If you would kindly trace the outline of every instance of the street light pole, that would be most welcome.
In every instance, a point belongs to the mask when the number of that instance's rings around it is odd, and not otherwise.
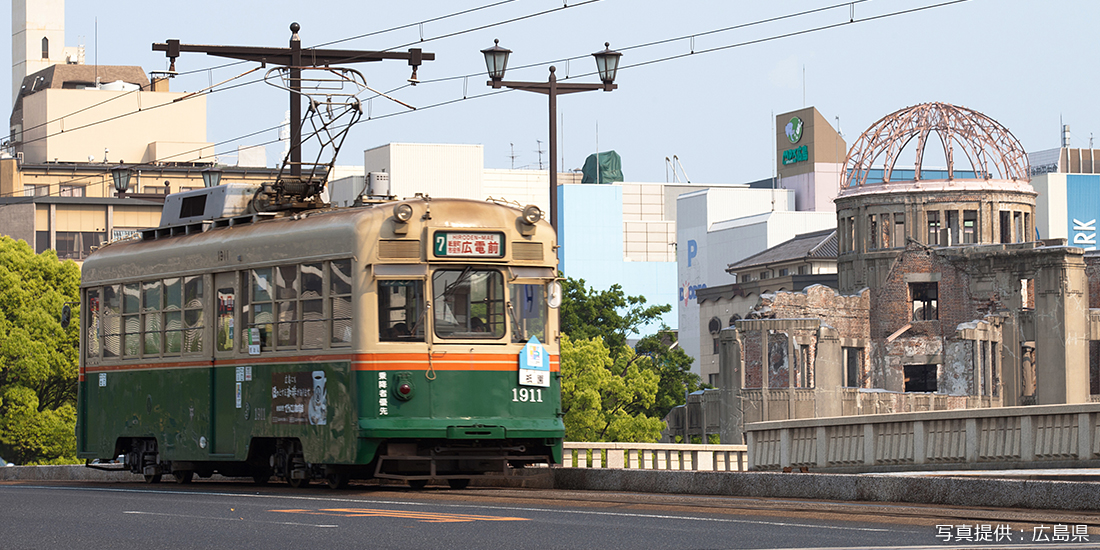
[[[558,204],[557,197],[557,116],[556,99],[558,95],[595,90],[612,91],[618,87],[613,82],[615,78],[621,53],[609,50],[609,44],[605,42],[605,50],[591,54],[595,57],[602,84],[566,83],[558,83],[554,66],[549,67],[550,74],[547,82],[520,82],[503,80],[508,58],[511,51],[499,46],[499,41],[495,39],[493,47],[483,50],[490,79],[486,84],[495,89],[506,88],[547,94],[549,102],[549,153],[551,158],[549,176],[550,205],[549,220],[556,233],[557,229]]]

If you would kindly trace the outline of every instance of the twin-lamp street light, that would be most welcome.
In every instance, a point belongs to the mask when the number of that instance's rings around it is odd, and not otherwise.
[[[556,95],[595,90],[611,91],[618,87],[614,83],[621,53],[609,49],[609,43],[605,43],[605,49],[593,54],[602,84],[558,83],[553,65],[549,69],[550,74],[547,82],[520,82],[503,80],[510,50],[499,46],[499,40],[494,40],[494,46],[485,50],[481,50],[484,56],[490,80],[487,84],[496,89],[503,87],[546,94],[549,98],[549,133],[550,179],[549,183],[550,201],[549,221],[557,232],[557,178],[556,159],[557,151],[556,118]]]

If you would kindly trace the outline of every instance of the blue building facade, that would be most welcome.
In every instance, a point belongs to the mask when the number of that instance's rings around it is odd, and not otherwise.
[[[675,306],[677,299],[677,264],[673,261],[628,261],[624,252],[624,206],[623,187],[616,185],[577,184],[558,186],[559,267],[566,277],[585,280],[586,286],[598,291],[606,290],[614,284],[620,284],[626,296],[644,296],[649,304],[668,305]],[[677,313],[675,307],[658,322],[645,327],[635,337],[656,333],[662,323],[673,329],[677,328]]]

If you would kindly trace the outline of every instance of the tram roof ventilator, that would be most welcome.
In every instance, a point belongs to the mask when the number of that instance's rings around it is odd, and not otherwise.
[[[142,231],[142,240],[153,240],[178,235],[200,233],[212,228],[252,223],[258,220],[276,217],[277,213],[256,213],[249,206],[260,187],[242,183],[228,183],[221,185],[181,192],[168,195],[165,200],[159,227]]]

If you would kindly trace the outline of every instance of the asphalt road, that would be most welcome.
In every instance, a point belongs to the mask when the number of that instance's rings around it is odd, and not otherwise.
[[[0,549],[108,548],[117,549],[255,548],[260,549],[380,548],[411,549],[487,548],[688,549],[883,548],[911,550],[921,548],[1100,548],[1100,515],[1010,510],[965,510],[924,507],[740,498],[472,488],[456,492],[439,486],[417,491],[401,487],[355,486],[345,492],[315,488],[294,490],[281,483],[259,488],[248,484],[204,481],[187,485],[101,484],[81,482],[0,482]],[[973,537],[990,533],[989,542],[957,541],[958,535]]]

